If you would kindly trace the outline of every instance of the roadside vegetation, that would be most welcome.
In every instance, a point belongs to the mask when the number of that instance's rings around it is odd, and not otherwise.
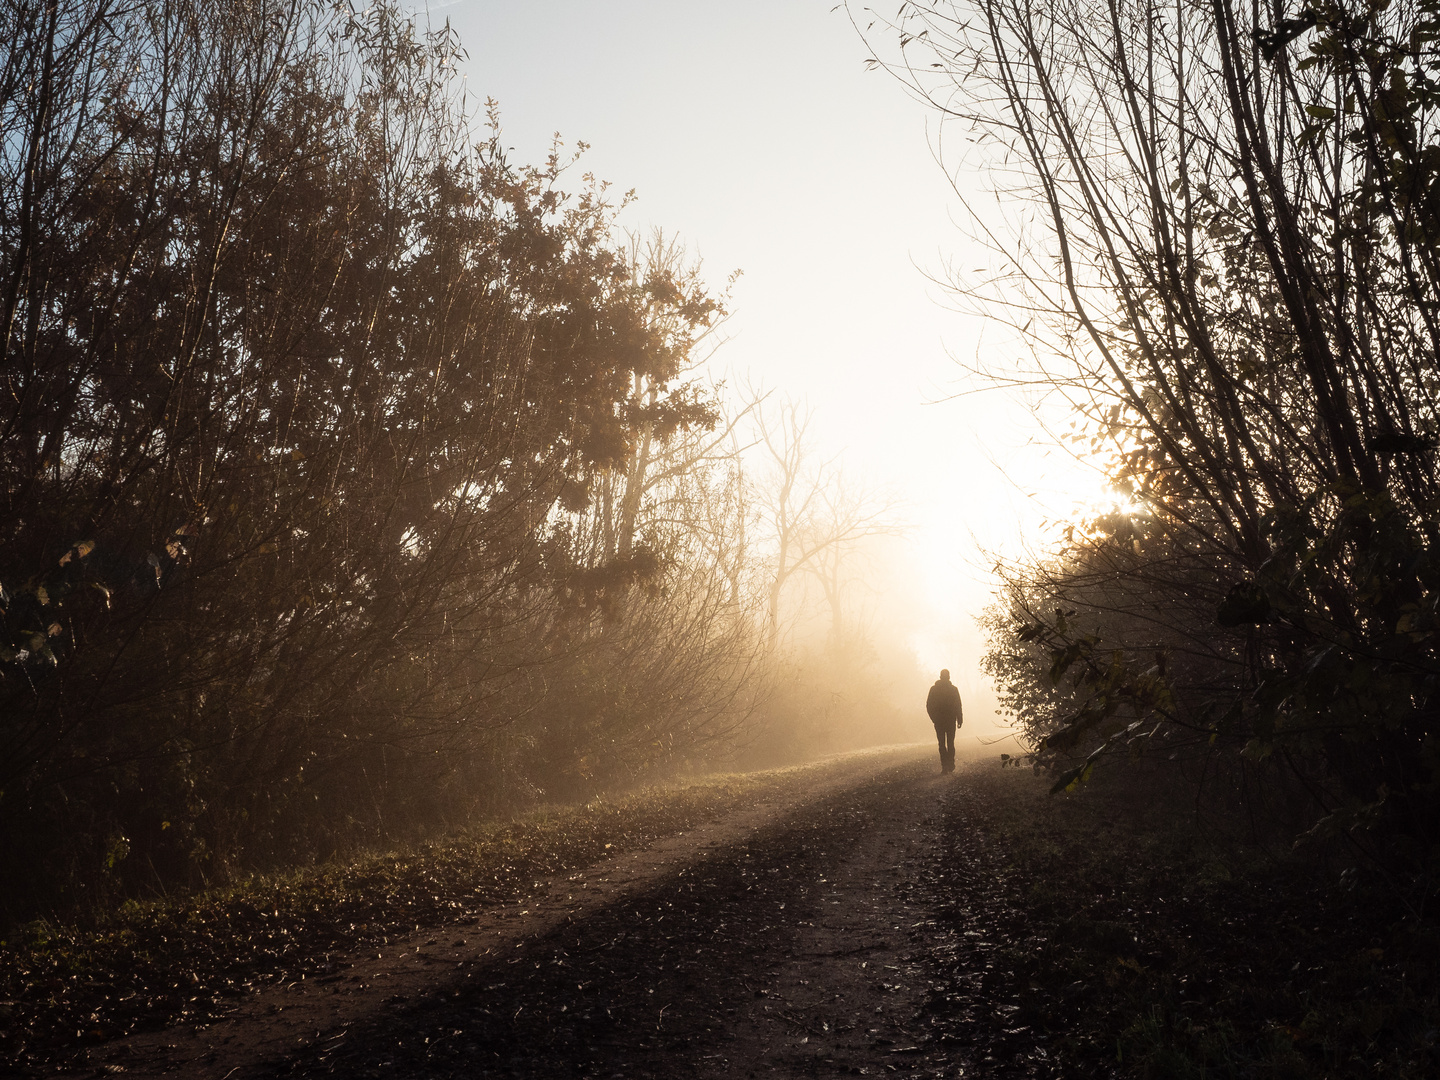
[[[1103,759],[1143,756],[1172,764],[1176,784],[1315,841],[1340,840],[1361,872],[1391,883],[1418,919],[1440,888],[1440,331],[1440,9],[1433,0],[1310,0],[1287,9],[1216,3],[978,1],[900,6],[897,72],[941,111],[949,167],[987,170],[1000,203],[977,206],[972,228],[991,262],[967,255],[954,289],[1010,331],[1021,360],[987,374],[1035,393],[1037,420],[1110,484],[1112,504],[1037,539],[1032,555],[1000,566],[1005,589],[991,616],[989,669],[1027,742],[1027,761],[1050,772],[1057,790],[1086,781]]]
[[[741,401],[705,373],[729,301],[672,236],[626,234],[620,219],[630,199],[590,175],[561,143],[536,166],[507,157],[497,107],[465,99],[459,40],[395,2],[22,0],[0,10],[0,507],[0,926],[111,910],[128,899],[171,896],[445,832],[477,820],[725,764],[789,717],[773,702],[780,681],[805,683],[806,654],[787,635],[797,581],[837,562],[880,523],[883,507],[833,503],[797,426],[761,421],[762,392]],[[741,451],[764,439],[785,491],[746,466]],[[841,747],[779,737],[772,762]],[[827,694],[867,691],[880,675],[861,663]]]
[[[949,918],[933,1021],[985,1063],[986,1075],[1196,1077],[1426,1077],[1440,1069],[1440,936],[1436,922],[1440,872],[1440,348],[1440,202],[1440,8],[1431,0],[1304,2],[1287,9],[1211,3],[976,1],[900,7],[897,73],[941,111],[949,167],[988,170],[1000,203],[976,208],[973,233],[991,261],[967,256],[955,293],[1011,331],[1016,362],[980,373],[1032,392],[1037,423],[1107,482],[1112,498],[1085,519],[1059,523],[999,569],[1003,590],[985,620],[991,646],[985,666],[1018,730],[1024,752],[954,793],[929,894]],[[1004,1034],[982,1044],[946,1017],[967,1006],[1004,1016]]]

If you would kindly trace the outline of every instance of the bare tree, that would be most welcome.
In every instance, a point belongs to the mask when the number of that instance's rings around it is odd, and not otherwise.
[[[822,520],[829,531],[843,538],[821,549],[806,567],[807,573],[819,584],[830,615],[830,642],[833,650],[841,650],[849,636],[858,628],[851,621],[847,599],[856,589],[866,589],[865,573],[874,566],[875,558],[872,541],[879,536],[898,535],[904,531],[904,524],[895,516],[900,506],[893,498],[878,496],[863,488],[853,485],[843,474],[823,498]],[[869,515],[875,519],[872,527],[857,530],[855,526]]]
[[[834,578],[834,590],[826,593],[838,621],[839,595],[839,568],[855,544],[867,537],[897,532],[893,501],[849,489],[835,459],[816,460],[809,436],[814,414],[802,404],[786,399],[774,406],[757,408],[758,445],[762,450],[763,470],[756,486],[756,499],[768,536],[771,563],[766,590],[766,614],[769,641],[773,649],[779,638],[782,593],[798,574],[820,572],[822,581]],[[827,574],[820,566],[824,560],[835,574]]]
[[[1142,0],[977,0],[973,3],[903,4],[895,24],[901,55],[891,68],[943,112],[946,132],[994,169],[998,202],[971,218],[1002,273],[956,284],[1035,343],[1039,380],[1070,398],[1092,452],[1143,512],[1078,526],[1072,567],[1105,571],[1104,588],[1070,590],[1113,609],[1146,607],[1173,638],[1196,641],[1225,675],[1181,694],[1153,653],[1101,643],[1094,624],[1051,611],[1030,611],[1020,639],[1046,643],[1052,673],[1076,673],[1085,690],[1076,712],[1040,745],[1045,756],[1187,738],[1210,754],[1284,760],[1333,826],[1380,818],[1429,846],[1437,842],[1435,739],[1440,715],[1436,551],[1437,352],[1440,348],[1440,186],[1436,182],[1440,104],[1431,88],[1440,16],[1432,3],[1353,5],[1315,0],[1287,19],[1276,7]],[[1066,784],[1085,773],[1085,761],[1060,778]]]

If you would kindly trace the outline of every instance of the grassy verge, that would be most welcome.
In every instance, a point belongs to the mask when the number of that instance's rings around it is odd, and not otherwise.
[[[0,943],[0,1060],[30,1070],[127,1033],[177,1022],[205,1022],[234,1008],[234,1000],[271,984],[334,971],[330,956],[421,928],[459,921],[495,906],[524,900],[542,886],[541,877],[581,868],[698,825],[802,783],[817,781],[844,765],[844,760],[750,774],[715,776],[572,806],[541,810],[507,822],[486,823],[415,849],[367,856],[348,863],[317,866],[172,901],[127,905],[95,926],[32,923]]]
[[[1433,921],[1416,922],[1380,885],[1342,888],[1337,875],[1288,855],[1277,856],[1201,828],[1183,805],[1133,797],[1121,784],[1102,783],[1075,796],[1051,797],[1031,774],[994,768],[973,770],[946,807],[943,824],[951,855],[931,875],[930,885],[956,936],[980,926],[987,949],[967,950],[963,943],[938,950],[951,996],[964,998],[963,968],[985,970],[985,991],[1007,1019],[994,1065],[1022,1067],[1028,1075],[1124,1075],[1187,1078],[1254,1077],[1431,1077],[1440,1075],[1440,930]]]

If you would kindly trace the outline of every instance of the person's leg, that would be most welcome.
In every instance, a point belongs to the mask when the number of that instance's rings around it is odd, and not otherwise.
[[[946,772],[953,772],[955,765],[955,743],[956,725],[952,722],[946,725]]]
[[[934,726],[938,744],[942,773],[947,771],[947,758],[945,725],[940,722],[935,722]]]

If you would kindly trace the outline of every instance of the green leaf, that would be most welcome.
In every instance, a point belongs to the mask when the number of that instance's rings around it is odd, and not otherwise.
[[[1050,794],[1056,794],[1065,791],[1071,791],[1089,779],[1093,771],[1093,765],[1089,761],[1063,774],[1050,789]]]

